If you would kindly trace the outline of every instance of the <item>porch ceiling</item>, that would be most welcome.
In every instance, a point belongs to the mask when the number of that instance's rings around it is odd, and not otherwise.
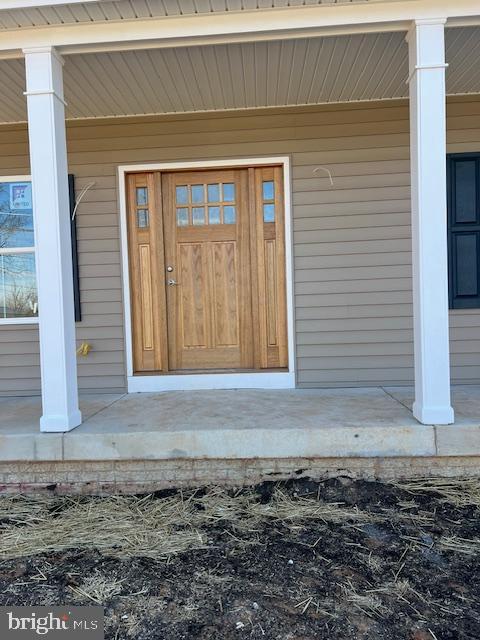
[[[68,55],[65,66],[65,92],[68,119],[170,113],[183,113],[222,110],[403,98],[407,96],[406,82],[408,73],[407,46],[402,32],[392,32],[258,42]],[[447,94],[480,93],[480,27],[459,27],[446,30]],[[0,60],[0,123],[26,121],[24,61],[20,59]]]
[[[189,15],[238,11],[250,11],[289,6],[295,7],[307,5],[338,4],[351,2],[351,0],[106,0],[94,1],[90,0],[86,2],[66,2],[52,6],[35,6],[19,9],[0,10],[0,29],[13,29],[29,27],[99,22],[109,22],[121,20],[135,20],[170,16]],[[355,1],[372,2],[376,0],[357,0]]]

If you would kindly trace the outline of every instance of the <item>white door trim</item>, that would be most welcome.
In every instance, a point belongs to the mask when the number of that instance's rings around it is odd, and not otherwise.
[[[124,301],[124,315],[127,379],[127,392],[155,392],[171,390],[255,388],[295,388],[294,294],[293,289],[293,246],[290,159],[287,155],[256,158],[239,158],[224,160],[213,160],[182,162],[170,162],[124,165],[118,166],[118,186],[120,211],[121,248]],[[285,256],[287,307],[288,361],[288,370],[244,373],[223,373],[217,374],[201,373],[195,374],[133,375],[133,359],[132,326],[128,246],[126,189],[125,178],[127,173],[144,171],[195,170],[213,168],[273,165],[282,165],[284,178],[285,238],[286,256]]]

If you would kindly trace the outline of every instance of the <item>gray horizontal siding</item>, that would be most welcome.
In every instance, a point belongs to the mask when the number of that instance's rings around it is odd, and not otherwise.
[[[296,334],[298,384],[303,387],[352,385],[411,384],[413,370],[408,110],[405,101],[223,114],[74,122],[68,125],[69,164],[79,190],[94,181],[77,212],[83,321],[77,325],[77,342],[88,341],[94,348],[87,358],[79,358],[79,383],[82,390],[121,390],[125,388],[124,336],[117,182],[118,164],[282,154],[292,158]],[[0,394],[39,392],[39,363],[37,327],[0,327]],[[452,380],[465,383],[480,381],[480,312],[473,310],[450,312]],[[480,147],[480,100],[471,97],[450,99],[448,107],[448,151],[478,151]],[[28,142],[26,129],[20,125],[0,128],[0,175],[28,173]],[[312,173],[318,166],[327,166],[334,178],[333,188],[325,172]]]

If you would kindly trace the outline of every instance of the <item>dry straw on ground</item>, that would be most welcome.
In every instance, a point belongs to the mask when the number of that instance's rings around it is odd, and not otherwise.
[[[69,585],[70,590],[82,600],[85,598],[95,603],[100,605],[114,596],[119,595],[122,591],[122,584],[126,581],[117,578],[116,576],[106,576],[97,570],[92,574],[85,578],[80,586]]]
[[[337,503],[330,503],[312,498],[296,498],[277,490],[265,505],[260,502],[259,495],[252,490],[245,490],[233,495],[220,488],[213,488],[202,495],[192,492],[161,498],[152,497],[116,496],[105,498],[44,498],[0,497],[0,520],[4,523],[0,538],[0,558],[18,557],[69,549],[96,549],[102,554],[126,558],[140,556],[161,559],[190,550],[205,548],[207,541],[205,528],[212,525],[228,524],[231,529],[241,532],[254,532],[268,522],[281,522],[294,527],[311,519],[340,524],[362,524],[376,519],[372,514]]]
[[[0,558],[11,558],[76,549],[96,549],[102,554],[120,558],[141,557],[164,560],[175,554],[208,547],[209,527],[216,526],[225,531],[234,544],[256,544],[256,535],[268,524],[281,524],[293,531],[312,521],[327,524],[358,527],[387,519],[407,519],[423,527],[431,524],[434,513],[418,511],[416,501],[400,501],[395,510],[388,510],[381,514],[336,502],[327,502],[315,496],[301,497],[289,494],[278,487],[265,502],[254,489],[244,489],[233,493],[217,486],[203,491],[180,492],[166,497],[147,496],[73,497],[34,497],[8,496],[0,497]],[[474,505],[480,507],[480,484],[478,479],[449,479],[428,478],[394,483],[400,488],[414,495],[430,494],[437,500],[459,507]],[[444,538],[438,542],[440,548],[466,554],[476,553],[480,547],[479,541],[456,538]],[[426,544],[418,538],[418,544]],[[246,538],[243,534],[254,534]]]
[[[422,494],[430,494],[437,498],[441,501],[452,505],[459,508],[469,506],[480,507],[480,482],[478,478],[433,478],[427,478],[411,479],[392,483],[397,487],[406,491],[413,495]]]
[[[196,528],[188,525],[193,513],[189,499],[185,500],[180,496],[156,501],[148,497],[73,498],[61,498],[49,503],[42,499],[43,509],[39,509],[35,499],[29,499],[33,506],[33,517],[29,518],[26,512],[26,500],[6,497],[0,499],[0,519],[8,521],[0,535],[0,557],[17,557],[43,553],[63,551],[70,548],[85,549],[95,548],[101,553],[119,557],[144,556],[154,558],[166,558],[172,555],[204,546],[204,540]]]
[[[480,539],[476,538],[472,539],[467,539],[454,536],[447,537],[443,536],[438,542],[437,545],[441,550],[450,551],[467,555],[474,555],[480,551]]]
[[[348,580],[343,584],[338,585],[341,587],[345,601],[349,603],[354,607],[369,617],[376,617],[381,618],[389,614],[389,610],[382,602],[375,593],[365,591],[362,593],[358,591],[351,580]]]

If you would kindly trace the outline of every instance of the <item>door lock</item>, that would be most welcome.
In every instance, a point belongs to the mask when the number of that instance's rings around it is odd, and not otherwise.
[[[177,285],[177,284],[176,280],[172,279],[169,279],[167,282],[167,283],[169,286],[173,286]]]

